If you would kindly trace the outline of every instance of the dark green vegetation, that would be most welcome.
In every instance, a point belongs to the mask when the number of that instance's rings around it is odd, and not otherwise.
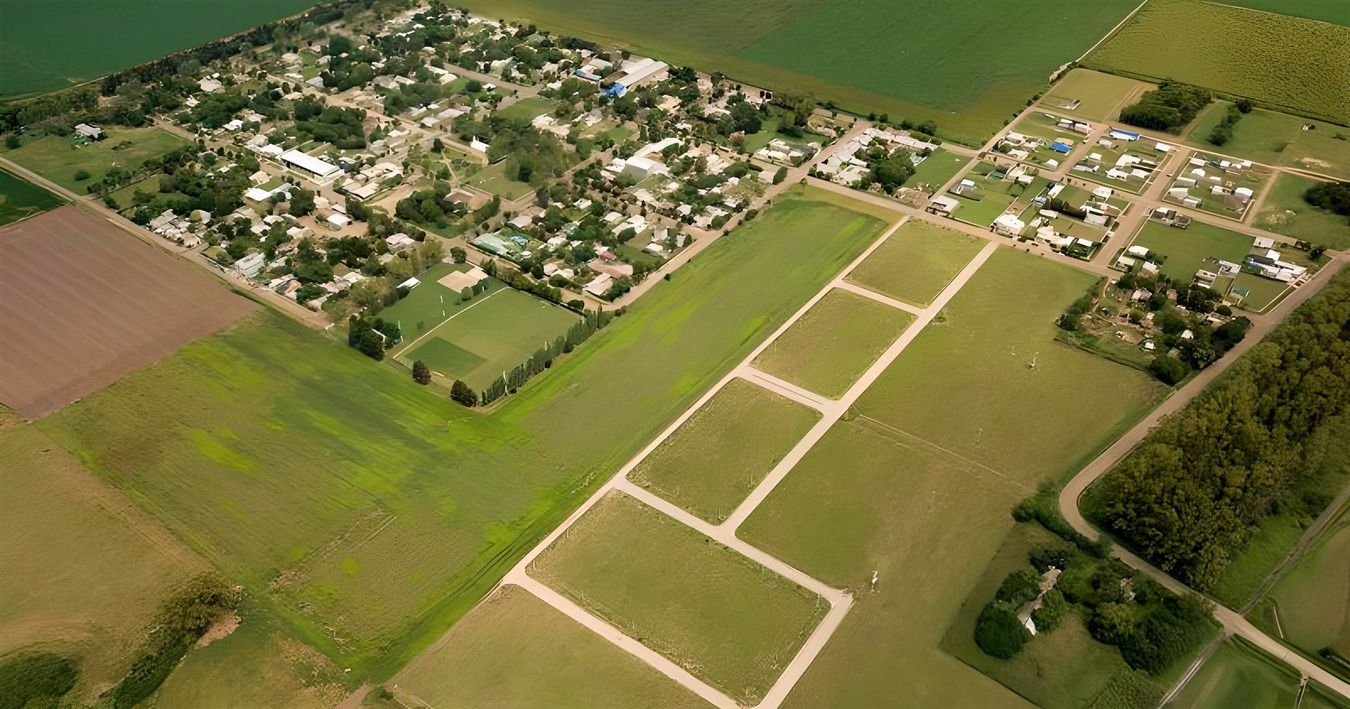
[[[1162,82],[1157,89],[1145,92],[1138,102],[1121,109],[1120,120],[1131,125],[1157,130],[1179,132],[1180,128],[1191,122],[1196,116],[1212,99],[1210,92],[1199,88],[1173,82]]]
[[[564,4],[543,0],[473,0],[469,7],[492,16],[518,17],[555,30],[598,41],[622,41],[640,52],[777,90],[808,93],[860,113],[887,113],[893,120],[935,121],[942,136],[976,144],[995,131],[1045,84],[1051,71],[1085,51],[1135,6],[1128,0],[1101,0],[1089,4],[1063,0],[1015,0],[997,3],[952,3],[941,0],[910,0],[901,4],[884,0],[749,0],[735,4],[705,0],[691,3],[668,3],[657,0],[585,0]]]
[[[1176,696],[1170,705],[1181,709],[1225,709],[1229,707],[1290,707],[1313,706],[1310,701],[1299,703],[1300,685],[1299,677],[1286,665],[1239,638],[1235,638],[1221,644]]]
[[[79,676],[79,666],[74,660],[57,654],[42,652],[16,655],[0,660],[0,709],[33,709],[58,706],[61,698],[72,690]]]
[[[1220,380],[1149,434],[1130,456],[1091,489],[1085,505],[1090,517],[1163,569],[1196,588],[1207,590],[1250,537],[1252,527],[1273,512],[1282,494],[1315,467],[1324,452],[1320,428],[1350,405],[1350,343],[1343,331],[1350,318],[1350,274],[1341,273],[1250,352]]]
[[[0,225],[8,224],[49,210],[62,204],[63,200],[54,194],[6,171],[0,169]]]
[[[1211,130],[1206,139],[1209,143],[1218,146],[1225,145],[1232,139],[1235,127],[1242,119],[1244,115],[1252,111],[1253,105],[1250,100],[1242,99],[1228,107],[1222,120]]]

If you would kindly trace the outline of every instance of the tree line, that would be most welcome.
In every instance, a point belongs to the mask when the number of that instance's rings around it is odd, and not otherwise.
[[[570,327],[567,333],[545,343],[524,362],[498,376],[483,392],[475,392],[462,381],[456,380],[452,389],[452,398],[466,406],[487,405],[509,394],[513,394],[532,377],[551,367],[556,358],[573,350],[611,322],[621,311],[587,311],[583,319]]]

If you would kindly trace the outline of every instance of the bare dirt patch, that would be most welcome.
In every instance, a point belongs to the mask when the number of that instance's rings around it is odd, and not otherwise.
[[[199,638],[195,646],[199,648],[205,647],[216,641],[227,637],[237,629],[241,622],[241,617],[236,613],[232,612],[216,622]]]
[[[193,266],[140,241],[114,225],[70,205],[0,230],[0,373],[0,401],[28,419],[39,418],[165,356],[187,342],[212,333],[256,308],[255,304],[236,295]]]

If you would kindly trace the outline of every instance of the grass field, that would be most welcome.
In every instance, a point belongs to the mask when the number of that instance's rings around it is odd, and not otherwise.
[[[465,180],[466,184],[477,189],[498,195],[504,200],[512,201],[532,192],[535,188],[526,182],[521,182],[507,176],[506,170],[508,161],[504,160],[488,166],[476,172]]]
[[[939,148],[926,157],[916,168],[914,173],[906,184],[913,187],[923,186],[932,193],[939,189],[970,161],[968,157]]]
[[[637,51],[770,88],[809,93],[857,112],[887,112],[892,119],[935,120],[943,136],[975,145],[994,132],[1045,84],[1052,70],[1086,51],[1136,5],[1128,0],[1105,0],[1088,5],[1067,0],[951,4],[933,0],[905,2],[830,0],[754,0],[733,5],[705,1],[675,5],[655,1],[583,0],[563,7],[545,0],[472,1],[469,7],[497,16],[523,18],[558,31],[596,40],[626,42]]]
[[[1225,0],[1225,4],[1234,5],[1271,12],[1288,14],[1315,20],[1350,26],[1350,7],[1340,0]]]
[[[560,708],[615,708],[641,706],[656,709],[690,709],[707,706],[701,699],[636,658],[599,637],[517,586],[504,586],[467,615],[448,634],[445,641],[434,646],[395,678],[396,696],[411,698],[405,704],[419,706],[524,708],[545,706]]]
[[[1153,79],[1165,77],[1249,98],[1265,104],[1341,123],[1350,122],[1350,93],[1342,90],[1350,81],[1350,65],[1327,58],[1344,55],[1344,47],[1350,44],[1350,28],[1219,4],[1186,0],[1155,0],[1142,9],[1129,24],[1090,55],[1084,62],[1088,67],[1113,69]]]
[[[1301,131],[1285,149],[1280,164],[1314,172],[1335,179],[1350,180],[1350,128],[1334,127],[1329,130],[1321,131]]]
[[[546,98],[530,97],[515,102],[495,112],[496,116],[505,119],[509,119],[528,123],[538,116],[552,111],[555,105],[554,101]]]
[[[83,470],[77,461],[31,425],[0,428],[0,479],[7,510],[0,518],[0,556],[5,571],[0,574],[0,657],[32,646],[68,655],[79,661],[80,681],[69,697],[90,705],[98,694],[125,674],[162,597],[207,565],[117,491]]]
[[[1299,690],[1299,678],[1285,666],[1239,640],[1229,640],[1221,645],[1182,689],[1168,706],[1178,709],[1225,709],[1231,707],[1295,708]]]
[[[1225,154],[1269,165],[1284,164],[1334,175],[1350,173],[1350,143],[1334,138],[1350,129],[1328,123],[1258,108],[1243,116],[1234,126],[1231,138],[1221,146],[1213,146],[1206,140],[1210,133],[1226,115],[1231,103],[1220,100],[1212,103],[1197,116],[1188,129],[1185,137],[1191,142]],[[1310,152],[1323,164],[1298,164],[1298,160]],[[1305,126],[1313,127],[1305,131]]]
[[[1147,219],[1131,245],[1144,246],[1167,257],[1160,267],[1161,274],[1185,283],[1190,281],[1199,269],[1215,270],[1218,258],[1237,263],[1243,263],[1252,246],[1252,237],[1199,222],[1193,221],[1187,229],[1178,229]]]
[[[629,479],[704,519],[716,524],[724,520],[821,417],[818,412],[742,379],[733,379],[698,410],[654,451],[629,473]]]
[[[10,160],[43,176],[55,183],[79,194],[85,194],[86,186],[97,182],[114,166],[132,170],[137,168],[147,159],[161,156],[175,149],[188,145],[187,141],[157,127],[129,128],[111,126],[106,128],[107,137],[103,140],[77,147],[68,137],[44,136],[34,139],[26,139],[18,149],[0,149],[0,156]],[[75,174],[82,169],[91,176],[85,180],[75,180]]]
[[[529,574],[592,611],[738,701],[751,705],[758,703],[829,608],[823,599],[711,540],[679,522],[620,493],[612,492],[588,511],[531,564]]]
[[[1039,104],[1056,113],[1090,121],[1107,121],[1114,117],[1129,98],[1143,91],[1153,88],[1152,84],[1132,79],[1075,67],[1041,97]],[[1078,106],[1070,108],[1074,101]]]
[[[1269,593],[1278,609],[1279,625],[1283,630],[1287,641],[1311,655],[1326,647],[1332,647],[1343,656],[1350,656],[1350,531],[1350,515],[1344,514],[1316,540],[1307,555],[1294,565]]]
[[[894,298],[922,306],[929,304],[983,246],[984,240],[918,219],[911,219],[894,232],[884,243],[846,277],[848,281]]]
[[[1288,173],[1279,173],[1254,219],[1253,226],[1314,243],[1326,245],[1334,249],[1350,248],[1350,218],[1314,207],[1306,202],[1303,197],[1304,193],[1319,182],[1311,179]]]
[[[838,399],[857,380],[915,319],[911,314],[875,300],[842,289],[834,289],[829,292],[753,361],[756,368],[826,397]]]
[[[11,223],[50,210],[64,203],[63,199],[42,188],[4,170],[0,170],[0,226]]]

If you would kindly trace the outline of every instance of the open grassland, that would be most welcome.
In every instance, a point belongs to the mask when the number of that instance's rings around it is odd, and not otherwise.
[[[1251,249],[1253,241],[1252,237],[1194,220],[1187,229],[1177,229],[1148,219],[1144,224],[1131,245],[1142,245],[1167,257],[1159,267],[1162,274],[1184,283],[1189,282],[1199,269],[1216,270],[1218,259],[1242,264]]]
[[[1299,678],[1285,666],[1236,638],[1225,642],[1218,648],[1168,705],[1177,709],[1226,709],[1234,707],[1294,708],[1299,692]]]
[[[63,204],[64,200],[44,189],[6,171],[0,169],[0,225],[4,225],[42,213]]]
[[[538,116],[552,111],[555,105],[554,101],[546,98],[536,97],[530,97],[512,103],[508,106],[495,112],[496,117],[505,119],[528,123]]]
[[[866,371],[915,319],[910,313],[855,293],[839,289],[830,291],[753,361],[756,368],[829,398],[839,398]]]
[[[1282,13],[1342,25],[1350,26],[1350,6],[1341,0],[1223,0],[1224,4],[1234,5],[1276,13]]]
[[[1279,164],[1312,172],[1331,178],[1342,180],[1350,180],[1350,128],[1335,126],[1328,130],[1322,131],[1317,130],[1301,131],[1285,149]]]
[[[751,706],[761,699],[829,608],[823,599],[705,537],[693,529],[619,492],[610,492],[530,564],[530,574],[737,700]]]
[[[0,521],[0,657],[26,649],[55,652],[72,657],[79,662],[80,681],[69,697],[91,705],[96,695],[125,675],[163,596],[207,565],[112,487],[83,470],[78,462],[43,434],[27,424],[0,429],[0,482],[6,509]]]
[[[96,473],[110,480],[235,579],[268,599],[294,632],[360,676],[387,675],[436,638],[495,584],[500,575],[571,511],[585,492],[617,469],[877,237],[883,222],[812,197],[820,193],[810,189],[781,200],[731,238],[719,240],[671,282],[658,285],[622,317],[486,417],[430,395],[403,376],[276,314],[262,313],[180,351],[43,421],[42,426]]]
[[[1304,558],[1300,559],[1275,586],[1268,597],[1278,612],[1278,625],[1287,641],[1310,655],[1316,655],[1321,649],[1330,647],[1343,657],[1350,656],[1350,515],[1343,512],[1337,522],[1324,531]]]
[[[1207,137],[1226,116],[1232,103],[1220,100],[1212,103],[1198,115],[1187,130],[1186,137],[1190,142],[1224,154],[1270,165],[1283,164],[1333,176],[1350,171],[1350,142],[1336,139],[1337,134],[1350,133],[1349,129],[1329,123],[1258,108],[1246,114],[1233,126],[1232,137],[1220,147],[1207,143]],[[1299,159],[1306,158],[1309,146],[1317,159],[1316,163],[1298,164]]]
[[[1156,79],[1168,78],[1248,98],[1266,104],[1343,124],[1350,121],[1350,93],[1343,88],[1350,85],[1350,62],[1334,60],[1345,55],[1345,47],[1350,45],[1350,28],[1284,15],[1277,15],[1214,3],[1185,0],[1152,0],[1120,31],[1086,58],[1085,65]]]
[[[534,187],[528,183],[515,180],[513,175],[507,173],[508,161],[503,160],[486,167],[476,172],[466,179],[466,185],[499,196],[506,201],[512,201],[520,198],[534,191]]]
[[[983,247],[985,240],[917,219],[911,219],[889,236],[887,240],[846,276],[846,280],[885,295],[917,305],[929,304],[955,276]]]
[[[1090,121],[1106,121],[1112,119],[1130,98],[1154,87],[1154,85],[1133,79],[1075,67],[1041,97],[1040,105],[1058,114],[1074,117]],[[1071,108],[1075,101],[1077,106]]]
[[[810,93],[854,111],[888,113],[892,119],[935,120],[942,135],[975,145],[994,132],[1045,84],[1053,69],[1077,58],[1135,7],[1133,0],[1103,0],[1094,3],[1024,0],[996,3],[953,3],[931,0],[896,3],[885,0],[753,0],[731,4],[709,0],[673,4],[649,0],[583,0],[563,6],[544,0],[470,0],[469,7],[494,16],[519,17],[555,30],[604,42],[620,42],[677,64],[687,64],[776,90]]]
[[[35,172],[57,184],[78,194],[85,194],[86,185],[97,183],[113,166],[133,171],[147,159],[160,157],[178,148],[189,145],[188,141],[157,127],[128,128],[111,126],[106,128],[106,139],[77,146],[70,138],[49,135],[24,140],[19,148],[0,150],[0,156]],[[75,174],[83,169],[90,177],[77,181]]]
[[[914,173],[905,185],[912,187],[922,186],[929,191],[937,191],[970,161],[968,157],[939,148],[927,156],[916,168]]]
[[[0,96],[48,91],[146,61],[307,9],[315,0],[233,0],[229,2],[181,2],[177,0],[137,0],[133,2],[102,3],[79,0],[47,0],[37,3],[6,3],[4,23],[0,23],[0,77]]]
[[[742,379],[732,379],[628,474],[629,479],[712,523],[721,523],[821,417],[818,412]]]
[[[1309,681],[1297,709],[1350,709],[1350,700],[1314,681]]]
[[[1350,219],[1310,205],[1303,197],[1306,190],[1320,183],[1312,179],[1288,173],[1279,173],[1252,223],[1256,227],[1336,249],[1350,248]]]
[[[643,707],[655,709],[691,709],[708,706],[700,698],[636,658],[593,633],[518,586],[504,586],[464,617],[444,639],[395,677],[396,693],[409,706],[523,708],[548,706],[560,709]]]

